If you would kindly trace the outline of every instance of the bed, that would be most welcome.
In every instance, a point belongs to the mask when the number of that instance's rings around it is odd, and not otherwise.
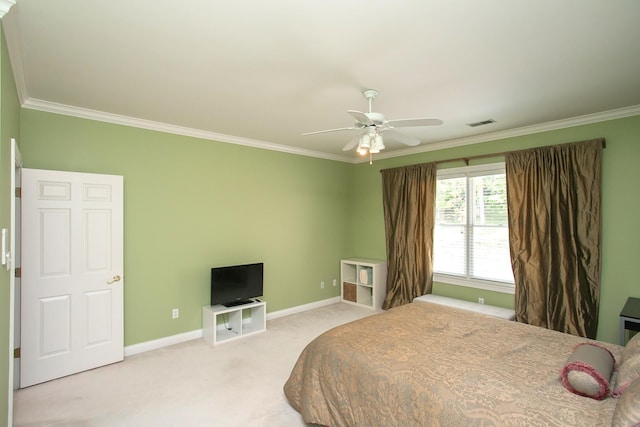
[[[308,344],[299,357],[284,388],[285,396],[307,423],[334,426],[610,426],[617,400],[611,397],[599,400],[577,395],[564,388],[559,373],[578,344],[592,341],[586,339],[461,309],[427,302],[414,302],[328,330]],[[625,348],[614,344],[597,343],[598,347],[605,349],[617,360]]]

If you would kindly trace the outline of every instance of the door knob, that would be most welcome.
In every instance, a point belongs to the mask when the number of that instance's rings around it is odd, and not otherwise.
[[[112,279],[108,281],[107,280],[107,284],[111,284],[115,282],[119,282],[121,280],[121,276],[119,275],[114,275]]]

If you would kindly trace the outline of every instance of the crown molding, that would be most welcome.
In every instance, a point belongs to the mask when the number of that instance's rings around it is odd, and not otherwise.
[[[168,124],[71,106],[37,99],[30,98],[22,103],[22,107],[30,109],[92,120],[197,138],[258,148],[323,159],[357,164],[369,161],[368,157],[355,157],[336,155],[263,141]],[[640,115],[640,105],[628,107],[534,125],[466,137],[447,140],[390,152],[377,154],[374,159],[382,159],[391,158],[492,141],[538,133],[633,116]]]
[[[528,135],[594,123],[640,115],[640,105],[636,105],[617,109],[565,119],[528,126],[466,137],[442,141],[396,151],[378,154],[375,158],[379,159],[392,158],[462,146]],[[366,159],[359,158],[355,163],[361,163],[368,162],[368,158]]]
[[[0,0],[0,20],[7,13],[16,2],[15,0]]]
[[[2,20],[2,28],[4,35],[11,66],[13,73],[17,93],[20,104],[22,105],[27,98],[26,87],[24,79],[24,73],[22,53],[19,35],[18,22],[18,10],[14,10],[10,15],[5,16]],[[6,4],[6,0],[0,0],[1,5],[4,1]]]
[[[234,144],[300,155],[345,162],[345,157],[295,147],[287,146],[266,141],[257,140],[190,128],[142,119],[72,106],[30,98],[22,103],[22,107],[35,110],[86,119],[168,133],[208,140]]]

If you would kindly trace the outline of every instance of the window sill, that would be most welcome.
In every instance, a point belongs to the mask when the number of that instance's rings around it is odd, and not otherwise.
[[[439,274],[433,274],[433,281],[436,282],[445,284],[461,286],[509,294],[515,294],[515,288],[513,284],[489,281],[485,281],[476,279],[468,279],[454,276]]]

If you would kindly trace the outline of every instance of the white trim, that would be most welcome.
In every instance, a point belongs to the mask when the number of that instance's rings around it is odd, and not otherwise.
[[[202,329],[192,331],[131,345],[124,348],[124,356],[127,357],[146,352],[197,339],[202,338],[203,334]],[[267,314],[267,320],[271,320],[325,306],[340,302],[340,296],[331,298],[302,305]]]
[[[124,356],[127,357],[149,351],[155,350],[195,339],[202,338],[202,329],[165,337],[124,347]]]
[[[19,61],[19,54],[10,52],[15,78],[23,108],[31,109],[133,127],[222,142],[242,145],[299,155],[357,164],[369,161],[367,157],[358,156],[354,158],[350,156],[336,155],[268,142],[168,124],[61,104],[28,97],[21,79],[22,73],[18,65],[13,65],[14,57]],[[640,115],[640,105],[635,105],[618,109],[539,124],[478,135],[447,140],[390,152],[376,154],[373,159],[384,159],[486,142],[560,129],[610,120]]]
[[[0,0],[0,19],[10,10],[12,6],[16,4],[15,0]]]
[[[578,126],[640,115],[640,105],[626,107],[612,110],[565,119],[517,128],[466,137],[452,139],[391,152],[377,154],[373,159],[383,159],[397,157],[449,148],[499,140]],[[369,160],[360,158],[354,163],[362,163]]]
[[[10,233],[9,286],[9,335],[8,340],[9,344],[8,391],[8,425],[13,425],[13,414],[14,388],[16,377],[20,374],[15,372],[16,360],[14,357],[14,348],[16,348],[16,335],[15,337],[16,319],[20,313],[20,307],[16,307],[16,280],[15,273],[16,267],[19,267],[20,258],[17,254],[18,247],[17,243],[21,236],[19,228],[19,219],[17,209],[16,190],[20,185],[20,172],[22,165],[22,161],[21,154],[16,139],[12,137],[10,141],[10,157],[12,164],[10,175],[10,189],[11,193],[10,202]]]
[[[299,313],[313,309],[337,303],[341,301],[340,296],[335,297],[331,298],[306,304],[270,313],[267,314],[267,320],[271,320],[290,315]]]
[[[24,67],[18,24],[18,10],[14,10],[11,14],[2,18],[2,28],[5,38],[5,44],[7,47],[9,59],[13,74],[17,93],[20,104],[23,105],[25,101],[28,97],[26,91],[26,85],[24,79]],[[6,0],[0,0],[1,2]]]
[[[77,107],[76,107],[32,98],[28,98],[22,103],[22,107],[35,110],[116,124],[197,138],[247,146],[275,151],[345,162],[344,157],[275,143],[213,132],[163,123],[142,119]]]

